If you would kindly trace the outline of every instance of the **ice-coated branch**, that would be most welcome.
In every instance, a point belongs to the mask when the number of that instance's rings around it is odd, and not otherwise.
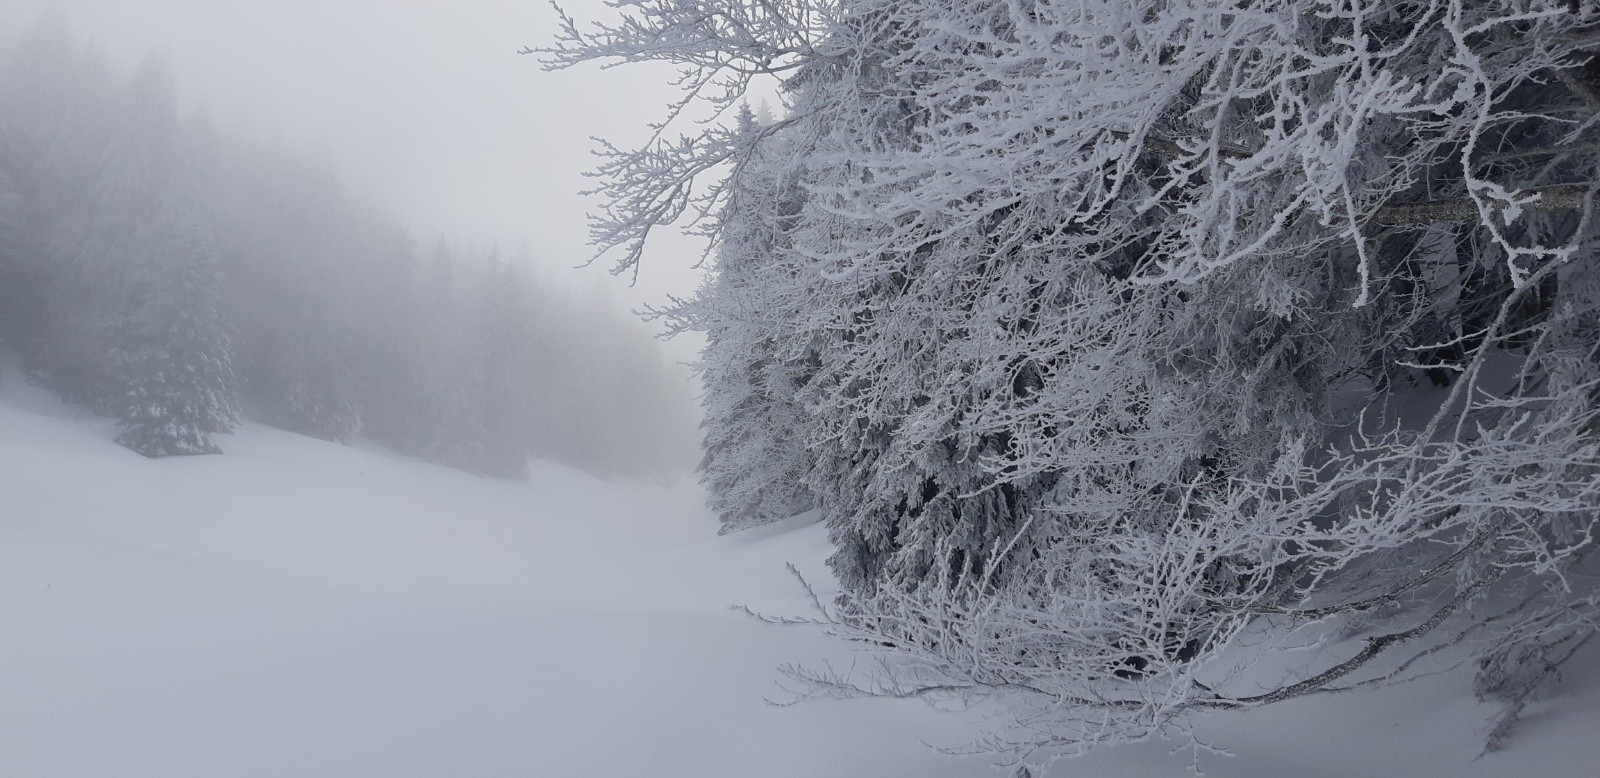
[[[556,62],[658,60],[684,67],[685,99],[714,114],[754,78],[783,68],[784,114],[728,131],[710,125],[607,158],[601,191],[613,204],[594,235],[600,248],[626,247],[619,268],[636,266],[652,226],[698,216],[717,257],[701,294],[668,315],[706,333],[706,486],[729,528],[818,508],[827,524],[841,594],[822,622],[880,660],[851,670],[790,668],[792,679],[822,696],[1003,697],[1011,717],[978,745],[1013,760],[1174,733],[1190,711],[1240,708],[1415,677],[1482,640],[1530,641],[1577,624],[1595,599],[1585,562],[1600,518],[1600,270],[1593,208],[1600,171],[1587,86],[1600,16],[1558,0],[1282,0],[1246,4],[1191,0],[843,0],[802,18],[795,6],[659,1],[621,6],[628,20],[594,33],[571,29]],[[1267,675],[1291,648],[1305,661]],[[1517,600],[1513,616],[1484,603]]]

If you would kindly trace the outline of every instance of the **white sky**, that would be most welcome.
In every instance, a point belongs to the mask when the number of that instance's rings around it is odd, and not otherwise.
[[[60,0],[0,0],[0,24],[30,23],[47,4],[63,10],[76,36],[89,39],[112,61],[129,66],[155,47],[169,55],[186,105],[204,99],[218,125],[272,132],[333,155],[352,189],[380,193],[424,244],[441,230],[457,241],[497,239],[510,251],[526,236],[549,276],[567,278],[579,289],[601,280],[631,307],[690,292],[698,282],[699,241],[664,234],[647,255],[636,289],[604,273],[600,263],[580,272],[569,268],[590,258],[585,215],[592,203],[575,194],[594,183],[581,175],[593,165],[591,135],[624,144],[638,140],[675,94],[667,83],[671,69],[637,66],[544,73],[533,57],[515,54],[519,48],[551,43],[557,17],[548,4],[537,0]],[[572,0],[563,6],[580,20],[610,12],[599,0]],[[692,344],[679,344],[673,355],[685,358]]]

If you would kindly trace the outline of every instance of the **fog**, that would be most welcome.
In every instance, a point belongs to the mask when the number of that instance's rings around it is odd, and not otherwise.
[[[518,49],[550,43],[556,17],[549,5],[505,0],[446,4],[242,0],[223,4],[204,0],[76,0],[52,3],[10,0],[0,10],[0,44],[42,24],[64,27],[72,46],[92,50],[110,83],[158,63],[176,115],[219,139],[216,145],[241,212],[266,206],[245,201],[279,185],[282,203],[295,198],[293,178],[327,177],[337,182],[309,203],[364,225],[318,232],[326,246],[302,252],[333,265],[400,261],[374,257],[388,230],[402,231],[413,241],[402,262],[421,287],[437,280],[439,256],[451,256],[457,292],[493,284],[493,267],[506,261],[526,268],[531,305],[545,329],[537,338],[563,340],[560,371],[582,362],[591,380],[659,384],[605,392],[544,388],[545,393],[646,405],[623,412],[666,422],[648,430],[635,421],[622,422],[659,449],[648,456],[584,453],[574,464],[600,470],[627,471],[693,463],[688,368],[699,344],[684,337],[657,348],[644,335],[652,325],[629,322],[627,311],[693,292],[699,280],[700,241],[662,234],[635,283],[608,275],[608,260],[581,267],[592,258],[584,216],[593,202],[581,196],[597,135],[626,144],[638,140],[672,95],[668,73],[635,68],[625,72],[589,68],[549,74]],[[280,270],[259,244],[245,271],[223,269],[237,287],[262,288],[264,278],[282,287],[259,299],[234,290],[225,302],[242,321],[240,370],[245,414],[253,418],[276,342],[293,339],[295,329],[264,314],[277,301],[298,299],[294,271]],[[71,297],[46,281],[45,254],[77,256],[59,240],[11,250],[10,296],[26,296],[21,277],[33,278],[58,298]],[[8,345],[28,352],[30,370],[50,384],[42,340],[51,312],[10,313]],[[310,230],[296,216],[259,218],[254,230]],[[622,435],[572,429],[561,434],[592,448],[598,438],[623,447]],[[566,421],[602,418],[610,409],[563,410]],[[608,13],[600,2],[578,2],[570,10],[590,16]],[[75,384],[63,390],[94,406],[95,390]],[[323,286],[338,272],[316,270],[303,283]],[[448,303],[457,314],[480,304],[458,299]],[[550,438],[532,448],[558,457]],[[65,319],[60,298],[44,307]],[[305,235],[272,238],[291,247]],[[79,88],[35,83],[47,92]],[[299,172],[263,171],[281,163]],[[357,376],[354,384],[372,385],[372,376]],[[78,215],[85,226],[101,216]],[[196,148],[189,137],[180,157]],[[94,297],[79,289],[78,303]],[[598,364],[634,360],[641,365]]]
[[[518,49],[551,43],[557,16],[547,3],[518,0],[477,0],[449,3],[398,3],[379,0],[124,0],[9,0],[0,6],[0,25],[30,25],[46,7],[57,10],[73,30],[114,62],[130,67],[151,50],[159,50],[172,62],[180,104],[205,103],[219,125],[281,134],[290,141],[318,146],[336,161],[348,184],[382,196],[420,236],[442,232],[463,240],[531,241],[537,261],[552,271],[572,268],[591,257],[584,217],[592,202],[576,194],[593,184],[582,175],[591,167],[594,135],[627,143],[639,139],[675,93],[667,83],[671,71],[641,65],[612,71],[589,67],[548,74]],[[695,289],[699,242],[663,234],[635,286],[608,284],[631,307]],[[604,17],[609,11],[601,0],[579,0],[563,5],[580,18]],[[602,261],[577,274],[550,273],[582,289],[610,266]]]

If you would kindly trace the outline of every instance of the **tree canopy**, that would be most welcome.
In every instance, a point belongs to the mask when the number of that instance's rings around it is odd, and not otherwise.
[[[639,0],[611,25],[568,24],[547,65],[656,60],[680,65],[684,97],[646,146],[610,150],[598,172],[611,205],[593,223],[597,245],[631,267],[654,227],[689,218],[713,239],[715,268],[700,296],[673,311],[679,325],[708,332],[704,480],[730,528],[815,505],[828,523],[842,595],[825,610],[835,631],[889,655],[874,678],[795,669],[817,694],[1007,695],[1014,719],[980,746],[1028,763],[1109,741],[1173,734],[1190,711],[1241,708],[1413,676],[1444,656],[1483,658],[1487,669],[1518,645],[1550,658],[1593,633],[1600,602],[1590,571],[1600,488],[1600,283],[1594,267],[1600,20],[1589,7],[1547,0],[1282,0],[1242,4],[1192,0],[856,0],[728,3]],[[703,124],[674,139],[679,115],[698,104],[729,118],[757,78],[781,78],[782,116]],[[1238,681],[1278,650],[1322,640],[1331,646],[1294,671]]]

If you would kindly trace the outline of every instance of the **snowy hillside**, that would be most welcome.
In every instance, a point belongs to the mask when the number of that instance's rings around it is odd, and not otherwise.
[[[537,466],[529,484],[483,479],[365,447],[342,447],[250,423],[220,441],[227,455],[147,460],[114,444],[112,422],[73,411],[7,370],[0,378],[0,772],[8,776],[961,776],[988,774],[982,759],[949,758],[921,742],[957,748],[979,732],[983,710],[951,715],[912,701],[820,701],[775,708],[762,698],[784,699],[774,668],[787,660],[849,659],[848,651],[805,628],[766,626],[729,609],[734,602],[777,613],[804,614],[806,602],[782,563],[822,580],[827,549],[821,526],[781,526],[720,539],[696,489],[606,482],[554,465]],[[1593,651],[1571,671],[1558,696],[1538,705],[1507,749],[1474,761],[1491,709],[1471,700],[1469,675],[1460,672],[1384,692],[1316,698],[1201,722],[1200,733],[1238,756],[1204,756],[1201,766],[1216,776],[1534,776],[1587,775],[1600,760],[1600,665]],[[1190,756],[1158,743],[1108,749],[1057,767],[1062,775],[1182,775]]]

